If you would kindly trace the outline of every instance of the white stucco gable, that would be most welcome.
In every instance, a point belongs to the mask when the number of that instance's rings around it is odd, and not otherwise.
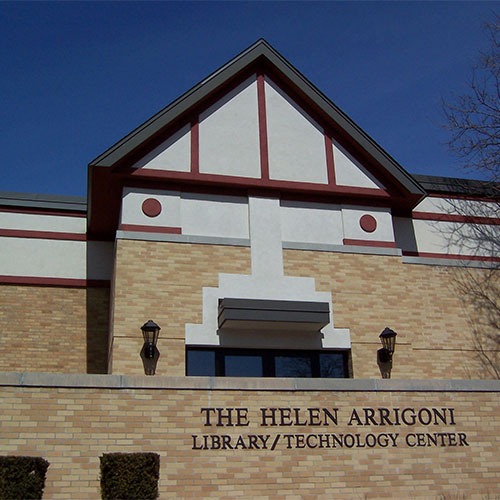
[[[181,172],[310,184],[335,185],[359,188],[385,189],[384,185],[372,174],[336,139],[326,134],[324,127],[320,124],[283,89],[268,76],[261,77],[263,84],[259,90],[257,74],[253,74],[202,110],[194,113],[188,122],[133,165],[133,167],[170,172]],[[328,161],[329,154],[331,158],[330,173]]]
[[[224,96],[199,115],[199,173],[244,177],[259,178],[261,174],[259,144],[258,108],[256,75],[253,75]]]
[[[183,172],[189,172],[191,167],[190,154],[191,141],[190,134],[190,127],[188,123],[168,138],[133,165],[133,168],[144,168],[157,170]]]
[[[334,154],[335,175],[337,184],[343,186],[362,187],[376,189],[385,189],[384,185],[380,182],[358,161],[340,144],[332,138]]]

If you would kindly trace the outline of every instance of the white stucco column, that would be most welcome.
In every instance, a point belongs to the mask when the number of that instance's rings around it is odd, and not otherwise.
[[[251,261],[252,275],[255,277],[279,277],[283,276],[283,264],[281,231],[280,210],[280,203],[278,198],[249,197],[249,221],[251,248]]]

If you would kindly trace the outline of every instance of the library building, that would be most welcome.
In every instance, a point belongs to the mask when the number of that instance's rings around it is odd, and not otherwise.
[[[22,498],[11,492],[23,486],[39,492],[23,498],[73,499],[258,499],[262,500],[423,498],[444,500],[500,498],[500,322],[497,243],[500,239],[499,191],[489,182],[410,174],[266,41],[260,39],[89,163],[87,197],[0,192],[0,498]]]

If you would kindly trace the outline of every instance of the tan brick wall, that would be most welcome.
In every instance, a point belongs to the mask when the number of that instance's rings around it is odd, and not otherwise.
[[[0,447],[2,454],[43,456],[50,462],[44,498],[59,499],[99,499],[99,456],[107,452],[157,452],[160,456],[160,499],[241,498],[250,499],[372,499],[451,498],[481,499],[498,497],[500,466],[500,420],[498,392],[401,392],[261,391],[123,388],[119,389],[3,387],[0,393]],[[453,408],[455,424],[380,426],[347,425],[353,408],[362,414],[364,408]],[[260,409],[269,407],[314,408],[338,408],[338,425],[322,426],[295,425],[278,427],[260,426]],[[286,434],[326,434],[360,434],[361,441],[369,434],[396,433],[396,446],[314,448],[287,446]],[[234,440],[239,435],[270,435],[268,449],[233,449],[205,450],[193,449],[193,435],[228,434]],[[250,425],[242,427],[206,427],[199,409],[204,408],[248,408]],[[446,445],[411,447],[404,441],[409,433],[453,433],[458,444],[458,433],[463,433],[468,446]],[[280,437],[274,450],[269,449],[279,433]]]
[[[470,321],[472,310],[463,303],[454,284],[457,269],[448,267],[404,264],[399,257],[289,250],[284,250],[285,275],[315,277],[317,290],[332,292],[333,304],[333,316],[336,327],[350,329],[351,334],[354,378],[375,378],[381,376],[376,361],[376,352],[380,345],[378,336],[387,325],[398,333],[392,373],[393,378],[482,378],[486,375],[473,347],[472,331]],[[482,269],[470,272],[483,273]]]
[[[315,277],[317,291],[331,291],[333,300],[333,316],[336,327],[351,329],[353,372],[355,378],[377,378],[381,376],[376,361],[376,352],[380,347],[378,336],[387,325],[398,333],[392,376],[396,378],[482,378],[487,376],[474,350],[470,323],[471,311],[460,299],[454,286],[455,268],[404,264],[400,257],[290,250],[284,250],[285,275]],[[185,323],[201,323],[203,287],[217,286],[219,273],[250,274],[250,248],[119,240],[117,248],[115,308],[114,312],[113,373],[143,374],[143,367],[139,355],[142,345],[140,327],[147,319],[154,319],[162,328],[158,346],[161,353],[157,374],[184,375],[184,345]]]
[[[3,354],[0,358],[0,371],[26,371],[84,373],[106,373],[107,338],[109,307],[109,290],[105,288],[67,288],[48,286],[27,286],[5,285],[0,287],[0,350]]]
[[[142,347],[142,337],[140,328],[148,319],[152,319],[162,328],[158,345],[161,356],[157,368],[157,375],[185,375],[185,349],[184,344],[186,323],[202,323],[202,287],[218,287],[219,273],[250,274],[250,248],[241,247],[118,240],[116,258],[114,310],[113,315],[113,341],[112,372],[120,374],[143,374],[144,370],[139,354]]]

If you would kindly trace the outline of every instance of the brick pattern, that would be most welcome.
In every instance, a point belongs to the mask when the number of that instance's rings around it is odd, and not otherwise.
[[[376,361],[376,351],[381,347],[378,336],[387,325],[398,333],[392,373],[392,378],[489,378],[474,349],[470,319],[474,313],[472,307],[462,301],[455,286],[456,268],[403,264],[400,257],[289,250],[284,250],[285,275],[315,277],[318,291],[331,291],[333,300],[333,317],[337,328],[350,328],[351,334],[354,378],[376,378],[381,376]],[[481,273],[485,271],[478,269],[470,272]]]
[[[160,499],[236,498],[279,499],[428,498],[463,498],[472,499],[495,498],[500,494],[498,479],[500,472],[500,421],[498,393],[404,392],[251,391],[171,389],[119,389],[3,387],[0,393],[0,448],[4,454],[44,456],[50,463],[44,497],[54,499],[99,499],[99,456],[107,452],[127,452],[148,451],[160,453]],[[333,433],[338,434],[398,433],[397,447],[287,448],[283,437],[274,451],[259,449],[194,450],[192,435],[215,434],[233,436],[255,434],[269,435],[270,443],[279,434],[304,434]],[[352,409],[368,408],[454,408],[455,424],[382,426],[347,425]],[[316,408],[339,408],[339,425],[322,426],[293,425],[285,427],[261,427],[259,421],[260,409],[269,407]],[[204,408],[248,408],[250,425],[243,427],[206,427],[199,409]],[[469,446],[432,446],[410,447],[404,443],[408,433],[436,433],[465,433]]]
[[[106,373],[107,341],[109,301],[109,290],[105,288],[67,288],[43,286],[27,286],[5,285],[0,287],[0,350],[3,354],[0,358],[0,371],[26,371],[84,373]]]
[[[144,375],[144,366],[140,357],[143,341],[140,330],[134,338],[124,337],[115,337],[113,345],[113,374],[125,374]],[[156,371],[156,375],[185,376],[185,344],[184,339],[178,338],[163,338],[163,328],[162,328],[157,346],[160,356],[157,363]]]
[[[157,375],[185,375],[185,363],[184,344],[186,323],[202,323],[202,287],[218,287],[219,273],[250,274],[250,249],[246,247],[239,247],[161,242],[145,242],[125,240],[117,240],[116,267],[114,282],[114,304],[112,328],[113,343],[112,372],[116,374],[145,374],[139,354],[142,347],[142,338],[140,328],[148,319],[152,319],[162,328],[158,345],[161,355],[157,368]]]
[[[488,374],[479,360],[474,346],[470,321],[474,309],[461,301],[454,285],[457,268],[403,264],[400,257],[290,250],[284,250],[284,274],[315,278],[318,291],[330,291],[333,298],[333,315],[336,327],[351,330],[353,377],[358,378],[379,378],[380,373],[376,360],[376,352],[380,347],[378,336],[387,325],[398,333],[392,378],[489,378]],[[142,347],[140,327],[147,319],[154,319],[162,328],[158,346],[161,353],[156,374],[184,375],[184,345],[185,323],[201,323],[203,287],[218,286],[218,273],[250,274],[250,252],[248,248],[236,247],[119,240],[117,250],[113,334],[113,373],[144,374],[139,353]]]
[[[285,274],[297,276],[315,277],[318,290],[332,292],[335,327],[351,328],[353,376],[357,378],[378,378],[380,374],[376,361],[376,351],[380,347],[378,336],[386,325],[399,332],[392,374],[393,378],[486,378],[490,376],[478,358],[473,339],[471,320],[474,316],[473,308],[461,301],[454,286],[457,270],[453,268],[402,264],[400,257],[343,254],[307,251],[285,250],[284,255]],[[144,374],[143,365],[139,355],[142,345],[140,326],[148,319],[154,319],[162,328],[158,347],[161,352],[156,374],[181,375],[185,374],[184,324],[202,322],[202,287],[217,286],[219,273],[250,274],[250,249],[241,247],[118,240],[117,247],[114,304],[112,327],[113,373]],[[0,345],[4,354],[0,360],[0,370],[84,373],[107,373],[109,290],[97,288],[72,288],[7,285],[0,287]]]

